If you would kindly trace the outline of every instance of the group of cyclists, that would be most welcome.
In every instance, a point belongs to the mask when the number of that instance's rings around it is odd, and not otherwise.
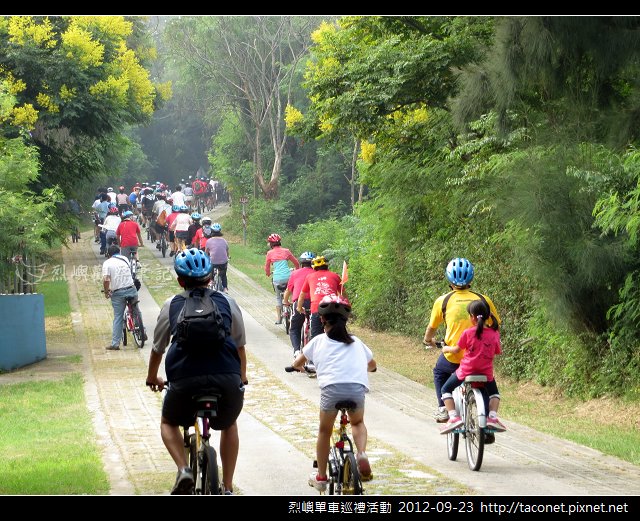
[[[367,431],[364,421],[364,398],[369,389],[367,373],[377,369],[372,352],[362,341],[347,331],[346,324],[351,315],[351,305],[345,294],[341,276],[329,270],[327,258],[307,250],[297,257],[284,246],[280,234],[272,233],[267,238],[268,249],[264,268],[266,276],[271,277],[276,299],[276,324],[281,324],[283,306],[291,306],[290,339],[293,350],[293,367],[300,371],[315,372],[320,389],[320,414],[316,453],[318,465],[307,482],[319,492],[327,488],[327,454],[338,401],[355,400],[356,406],[349,414],[356,445],[358,469],[363,482],[373,477],[366,451]],[[486,424],[490,433],[507,430],[497,416],[500,397],[493,373],[493,358],[500,353],[499,316],[494,304],[487,296],[470,290],[475,268],[466,258],[455,258],[446,266],[445,275],[451,290],[435,301],[423,341],[428,348],[434,347],[436,330],[443,322],[446,327],[444,346],[433,370],[434,381],[439,407],[434,416],[436,422],[445,424],[440,431],[444,434],[460,428],[461,421],[453,403],[451,392],[468,374],[486,374],[489,416]],[[219,366],[196,363],[188,372],[189,384],[185,389],[175,388],[186,401],[198,389],[225,395],[239,383],[242,390],[247,381],[242,318],[228,294],[226,272],[229,256],[228,244],[222,236],[221,225],[190,209],[181,185],[170,195],[160,186],[153,192],[154,200],[145,225],[157,234],[169,232],[178,282],[186,289],[209,286],[215,266],[219,269],[223,283],[223,294],[231,308],[228,327],[238,329],[229,339],[230,361]],[[154,334],[154,343],[147,383],[154,391],[162,390],[166,383],[156,375],[159,363],[167,347],[168,360],[190,356],[170,338],[181,301],[175,297],[165,303]],[[173,494],[193,493],[194,477],[185,463],[177,426],[193,416],[191,409],[180,420],[168,403],[166,396],[161,429],[163,439],[178,468]],[[236,420],[242,407],[241,392],[225,424],[213,425],[223,431],[222,452],[225,491],[232,494],[238,438]],[[118,216],[125,223],[135,215],[117,194],[112,204],[108,191],[100,195],[97,211],[102,211],[107,201],[103,228],[110,237],[113,224],[107,219]],[[304,345],[301,332],[306,315],[310,315],[310,339]],[[230,372],[235,376],[230,380],[221,380],[215,375]],[[493,442],[491,433],[486,434],[485,443]],[[226,306],[225,301],[212,297],[220,305]],[[115,349],[115,332],[110,349]]]

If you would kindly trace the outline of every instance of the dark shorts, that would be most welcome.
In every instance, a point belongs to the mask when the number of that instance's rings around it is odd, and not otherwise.
[[[189,238],[189,232],[187,231],[175,231],[175,237],[179,239],[187,241]]]
[[[244,388],[239,374],[224,373],[219,374],[184,378],[171,383],[163,401],[162,415],[171,425],[186,426],[194,425],[196,415],[196,407],[193,399],[194,395],[217,394],[221,396],[218,400],[218,416],[210,421],[214,430],[224,430],[233,425],[243,408]]]

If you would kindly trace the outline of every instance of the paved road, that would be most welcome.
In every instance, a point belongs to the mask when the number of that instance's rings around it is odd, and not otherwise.
[[[462,444],[457,462],[447,460],[445,442],[430,415],[435,405],[433,391],[383,368],[370,376],[372,392],[367,397],[366,421],[371,441],[369,453],[376,478],[366,486],[366,494],[403,494],[552,495],[640,495],[640,468],[581,446],[561,440],[511,422],[494,445],[487,446],[481,472],[468,470]],[[317,382],[300,374],[286,374],[282,368],[291,362],[291,347],[282,327],[274,325],[274,297],[231,266],[229,270],[230,291],[243,310],[250,361],[245,407],[239,419],[241,445],[235,481],[238,494],[303,496],[314,493],[306,483],[314,453],[318,394]],[[147,346],[141,350],[132,347],[116,352],[104,351],[110,339],[111,306],[101,294],[95,278],[69,277],[76,341],[85,354],[86,396],[95,420],[96,431],[110,479],[113,494],[168,494],[176,472],[159,437],[160,397],[144,387],[149,350]],[[89,266],[92,271],[102,263],[97,247],[87,235],[63,254],[67,274],[78,271],[78,266]],[[145,284],[140,292],[142,313],[151,332],[159,310]],[[163,259],[156,249],[148,246],[142,257],[149,256],[147,263],[173,277],[171,258]],[[211,214],[215,218],[228,209],[225,205]]]

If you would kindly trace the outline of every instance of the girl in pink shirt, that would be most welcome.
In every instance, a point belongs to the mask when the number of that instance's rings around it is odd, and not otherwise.
[[[462,333],[457,346],[443,346],[443,352],[455,353],[464,350],[464,354],[459,366],[442,387],[442,399],[449,414],[449,419],[440,432],[446,434],[462,426],[463,422],[455,408],[452,391],[463,382],[467,375],[484,375],[488,378],[484,386],[489,396],[489,416],[487,420],[487,428],[500,432],[505,431],[505,427],[496,416],[500,401],[500,397],[493,373],[493,360],[496,355],[501,354],[500,334],[497,329],[484,326],[491,313],[482,300],[473,300],[467,307],[473,327],[467,329]]]

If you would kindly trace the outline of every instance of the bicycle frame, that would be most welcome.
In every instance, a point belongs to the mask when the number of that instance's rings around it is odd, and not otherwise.
[[[195,495],[219,495],[224,492],[219,477],[217,454],[214,448],[210,443],[211,434],[210,421],[217,416],[217,410],[219,395],[205,395],[194,398],[198,405],[196,415],[196,419],[193,425],[183,427],[184,445],[189,465],[193,472],[195,482],[194,491]]]
[[[464,436],[468,466],[471,470],[476,471],[480,469],[483,457],[485,433],[494,431],[487,429],[487,413],[485,405],[484,386],[487,377],[483,375],[468,375],[462,384],[452,392],[456,409],[464,423],[463,427],[447,434],[447,448],[449,460],[456,460],[460,435]]]
[[[329,453],[328,462],[329,495],[361,495],[363,490],[352,440],[349,435],[347,428],[349,422],[347,411],[355,408],[355,403],[347,401],[336,403],[336,407],[339,411],[339,420],[338,427],[334,429],[333,440]]]

